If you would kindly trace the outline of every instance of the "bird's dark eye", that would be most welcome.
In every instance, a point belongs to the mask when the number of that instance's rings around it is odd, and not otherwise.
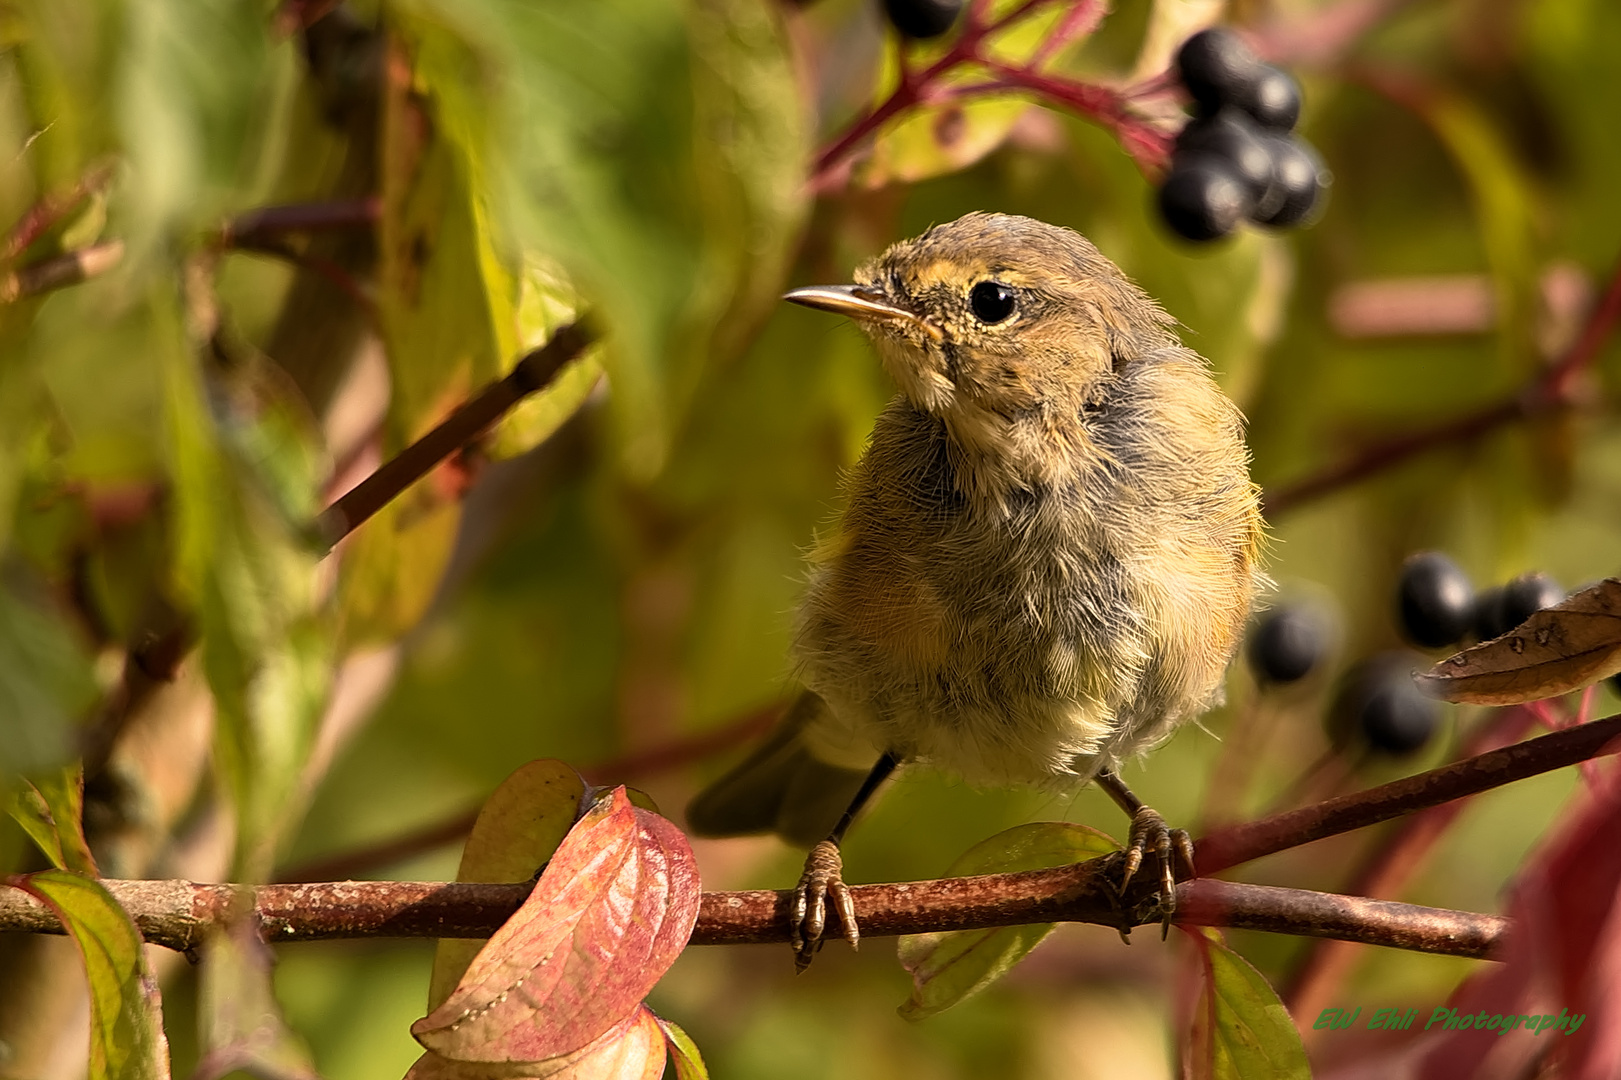
[[[986,280],[978,283],[972,289],[970,295],[970,307],[976,317],[985,324],[994,324],[1003,322],[1013,314],[1016,306],[1016,293],[1012,288],[999,282]]]

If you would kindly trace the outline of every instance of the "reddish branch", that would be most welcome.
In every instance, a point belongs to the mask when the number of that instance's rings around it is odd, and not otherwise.
[[[1195,843],[1196,865],[1201,875],[1213,875],[1239,864],[1323,838],[1381,822],[1596,757],[1621,751],[1621,714],[1492,751],[1367,790],[1215,831]]]
[[[522,399],[549,384],[559,371],[595,341],[594,333],[577,322],[559,329],[547,344],[523,357],[506,377],[495,382],[336,501],[316,519],[319,533],[328,544],[335,544],[446,459],[472,441]]]
[[[378,223],[381,213],[381,202],[376,196],[354,199],[290,204],[262,207],[242,214],[229,222],[220,231],[219,242],[226,246],[251,245],[267,238],[291,232],[303,233],[333,231],[373,227]]]
[[[150,943],[181,951],[193,950],[251,902],[265,938],[272,943],[374,937],[488,937],[515,912],[530,890],[530,884],[474,884],[419,882],[351,882],[253,887],[173,881],[111,881],[104,882]],[[1500,917],[1271,887],[1201,879],[1178,886],[1179,923],[1228,926],[1353,940],[1427,952],[1484,958],[1501,937],[1508,921]],[[1120,919],[1110,882],[1116,878],[1112,860],[1103,859],[1060,870],[851,887],[864,937],[1066,921],[1118,926]],[[700,945],[787,942],[792,894],[785,891],[706,892],[691,942]],[[37,933],[61,933],[61,925],[48,907],[21,889],[0,890],[0,929]]]
[[[1373,849],[1348,879],[1346,890],[1353,895],[1383,897],[1396,896],[1469,804],[1456,799],[1408,817],[1386,841]],[[1322,942],[1304,954],[1281,994],[1296,1015],[1313,1015],[1327,1004],[1358,954],[1354,947],[1344,942]],[[1517,706],[1488,713],[1486,723],[1469,738],[1463,755],[1466,759],[1520,741],[1535,721],[1535,713],[1527,706]]]
[[[529,886],[383,882],[249,886],[114,881],[106,883],[152,942],[180,949],[192,948],[249,895],[271,941],[380,936],[485,936],[520,905]],[[1154,920],[1151,875],[1140,875],[1122,900],[1111,884],[1119,879],[1118,854],[1074,866],[1012,874],[852,887],[855,909],[867,936],[1066,921],[1135,925]],[[1449,801],[1617,750],[1621,716],[1612,716],[1348,796],[1212,834],[1196,843],[1197,863],[1206,875],[1254,858]],[[1202,879],[1177,887],[1180,922],[1261,929],[1476,957],[1487,956],[1508,925],[1501,917],[1334,895]],[[789,891],[706,893],[693,941],[702,945],[787,940]],[[30,896],[16,889],[0,892],[0,930],[59,932],[54,916]]]
[[[48,195],[36,202],[17,221],[0,244],[0,262],[8,262],[18,257],[37,240],[58,223],[86,197],[105,188],[113,176],[115,166],[110,162],[104,162],[92,168],[79,180],[66,190]]]
[[[1604,292],[1577,338],[1564,355],[1541,371],[1513,396],[1433,426],[1372,444],[1317,473],[1265,492],[1266,513],[1276,514],[1389,469],[1419,455],[1445,446],[1469,443],[1508,423],[1532,419],[1571,407],[1576,402],[1576,384],[1580,373],[1592,365],[1621,318],[1621,263],[1617,265]]]

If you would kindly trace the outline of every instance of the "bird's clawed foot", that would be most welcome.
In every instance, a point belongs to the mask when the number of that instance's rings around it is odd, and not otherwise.
[[[1193,844],[1186,830],[1169,828],[1159,813],[1146,806],[1139,806],[1133,817],[1123,859],[1123,871],[1119,886],[1120,895],[1124,899],[1129,884],[1143,863],[1145,854],[1151,852],[1159,864],[1160,875],[1159,888],[1156,899],[1162,922],[1162,940],[1167,935],[1176,907],[1176,874],[1173,860],[1178,857],[1189,876],[1195,876]],[[1129,942],[1130,925],[1124,922],[1120,929],[1122,940]]]
[[[825,839],[814,846],[807,857],[803,873],[796,889],[791,921],[791,942],[795,951],[796,970],[803,971],[808,967],[821,945],[826,921],[827,900],[831,898],[841,926],[843,938],[854,948],[858,947],[859,931],[849,890],[842,880],[842,860],[838,843]]]

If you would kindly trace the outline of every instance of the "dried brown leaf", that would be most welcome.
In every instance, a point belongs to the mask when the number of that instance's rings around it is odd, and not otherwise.
[[[1576,593],[1563,602],[1534,614],[1521,625],[1495,639],[1472,646],[1434,665],[1429,672],[1414,676],[1419,686],[1428,694],[1448,701],[1489,705],[1509,705],[1555,696],[1584,687],[1621,670],[1621,579],[1609,578]]]

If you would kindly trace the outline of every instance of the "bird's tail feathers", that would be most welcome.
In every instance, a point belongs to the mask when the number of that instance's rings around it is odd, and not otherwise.
[[[802,737],[805,728],[825,706],[818,696],[806,690],[762,745],[732,769],[704,789],[688,805],[686,815],[689,828],[697,836],[725,837],[774,832],[792,844],[807,847],[826,838],[861,786],[868,772],[831,765],[812,757]]]

